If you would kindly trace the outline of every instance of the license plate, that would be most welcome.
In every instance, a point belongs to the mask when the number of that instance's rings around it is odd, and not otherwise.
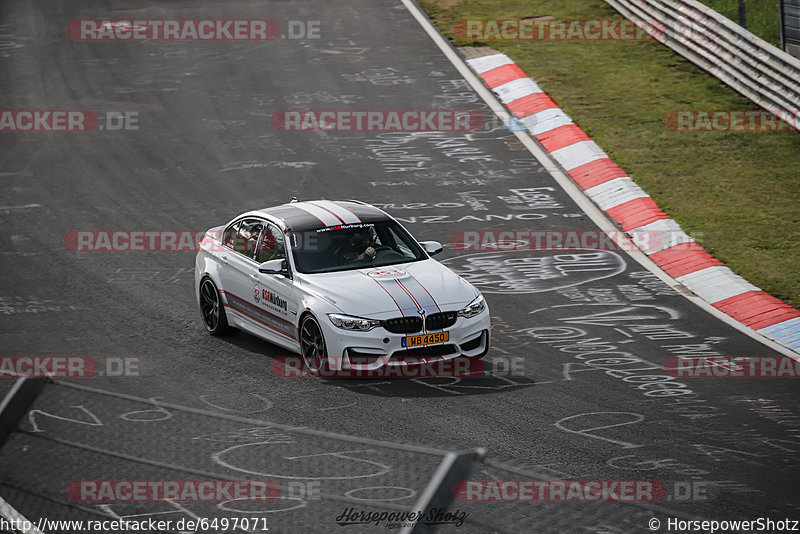
[[[449,332],[441,332],[425,334],[422,335],[408,336],[401,339],[401,346],[407,348],[447,342],[449,339]]]

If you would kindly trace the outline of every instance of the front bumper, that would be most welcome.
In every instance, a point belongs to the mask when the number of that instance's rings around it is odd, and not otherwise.
[[[327,317],[319,318],[325,337],[330,367],[335,370],[350,370],[365,371],[378,369],[387,366],[408,366],[453,359],[461,356],[474,357],[482,356],[488,351],[490,344],[490,317],[488,307],[480,314],[471,318],[458,317],[455,324],[445,329],[449,334],[449,341],[408,349],[402,346],[401,341],[404,337],[421,333],[405,334],[392,333],[381,327],[365,332],[344,330],[334,326]],[[432,334],[443,330],[427,332]]]

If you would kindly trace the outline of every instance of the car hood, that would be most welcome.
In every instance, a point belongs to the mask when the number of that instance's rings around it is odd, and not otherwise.
[[[301,275],[303,284],[307,289],[333,304],[345,314],[377,319],[401,316],[418,315],[421,308],[427,314],[460,309],[473,300],[479,293],[472,285],[435,260],[429,259],[422,261],[379,267],[328,273]]]

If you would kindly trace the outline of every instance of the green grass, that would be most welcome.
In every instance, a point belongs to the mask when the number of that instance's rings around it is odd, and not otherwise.
[[[746,29],[757,36],[775,46],[780,48],[780,17],[778,0],[745,0]],[[698,0],[703,4],[717,11],[738,24],[738,0]]]
[[[711,253],[756,286],[796,307],[800,305],[800,132],[762,133],[675,132],[664,127],[664,117],[674,110],[754,110],[757,106],[669,49],[653,41],[489,41],[484,43],[454,39],[455,45],[489,45],[513,58],[631,177],[653,197],[660,207]],[[512,19],[549,15],[559,19],[595,19],[622,18],[618,13],[601,0],[421,0],[433,20],[448,37],[453,38],[453,24],[464,19]]]

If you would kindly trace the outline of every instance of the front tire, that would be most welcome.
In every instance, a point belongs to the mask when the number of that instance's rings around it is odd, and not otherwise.
[[[224,307],[218,290],[213,281],[209,278],[205,278],[201,281],[199,290],[200,298],[200,309],[204,327],[212,336],[221,336],[231,333],[232,330],[228,323]]]
[[[327,350],[322,330],[316,319],[310,313],[302,319],[300,327],[300,338],[301,352],[306,366],[310,372],[315,373],[329,369],[328,362]]]

